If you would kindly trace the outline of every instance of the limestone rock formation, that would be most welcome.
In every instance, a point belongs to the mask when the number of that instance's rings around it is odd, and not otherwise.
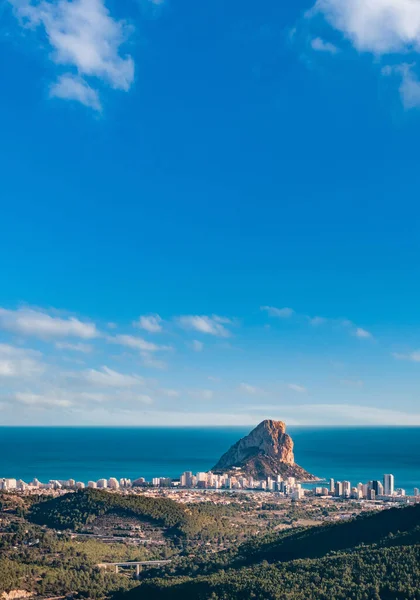
[[[295,463],[294,459],[292,438],[286,432],[286,425],[283,421],[264,420],[245,437],[236,442],[220,459],[213,468],[212,472],[229,472],[235,469],[255,478],[264,478],[271,476],[295,477],[300,480],[316,480],[317,478]]]

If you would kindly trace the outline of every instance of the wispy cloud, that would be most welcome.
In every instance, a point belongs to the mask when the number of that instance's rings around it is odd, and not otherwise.
[[[379,407],[348,404],[315,404],[313,405],[305,405],[300,407],[302,414],[310,417],[315,415],[318,422],[325,424],[331,423],[336,424],[387,425],[420,425],[420,414],[413,414],[402,411]],[[310,424],[310,420],[306,422],[303,418],[302,424]]]
[[[311,325],[315,327],[323,324],[327,322],[327,319],[323,317],[317,316],[313,317],[308,317],[308,320]]]
[[[257,394],[261,391],[257,387],[246,383],[241,383],[239,386],[239,390],[248,394],[253,395]]]
[[[157,333],[162,332],[162,324],[163,320],[159,315],[156,314],[152,315],[148,315],[140,316],[138,320],[133,325],[152,333]]]
[[[281,308],[277,308],[272,306],[260,306],[261,310],[267,312],[268,315],[272,317],[287,318],[289,318],[295,314],[294,310],[288,307]]]
[[[137,0],[143,16],[153,19],[157,18],[161,15],[167,0]]]
[[[46,367],[39,361],[40,353],[33,351],[19,348],[5,344],[0,344],[0,377],[15,378],[29,377],[43,373]]]
[[[305,387],[298,384],[293,383],[289,383],[288,386],[289,389],[299,393],[304,393],[306,392],[306,388]]]
[[[79,392],[59,388],[42,391],[38,393],[28,392],[16,392],[5,399],[10,403],[17,403],[22,404],[29,408],[36,409],[85,409],[94,410],[97,405],[110,404],[109,409],[113,406],[117,409],[116,400],[119,407],[123,404],[127,409],[136,410],[137,405],[149,405],[153,403],[153,399],[150,395],[130,390],[121,390],[119,389],[112,393],[84,392]]]
[[[113,370],[105,366],[103,366],[100,370],[90,369],[83,371],[79,374],[74,374],[74,376],[81,379],[86,382],[99,387],[115,387],[119,388],[139,386],[140,385],[144,385],[144,378],[137,375],[124,374]]]
[[[56,348],[62,350],[68,350],[76,352],[87,354],[91,353],[93,349],[91,345],[83,343],[56,342],[55,345]]]
[[[416,107],[420,106],[420,81],[416,74],[415,74],[411,65],[404,64],[400,66],[401,80],[400,88],[399,89],[403,104],[406,109],[416,108]]]
[[[325,41],[321,38],[317,37],[311,40],[311,45],[312,49],[317,51],[322,52],[333,54],[335,54],[338,52],[338,48],[333,44],[329,42]]]
[[[189,390],[189,395],[193,398],[197,400],[200,400],[207,401],[212,399],[214,395],[214,391],[207,389],[198,389],[194,390]]]
[[[362,328],[358,327],[354,330],[353,335],[359,338],[365,339],[369,339],[372,338],[372,334],[368,331]]]
[[[110,336],[107,338],[109,342],[117,344],[145,352],[156,352],[162,350],[169,350],[173,349],[169,346],[160,345],[150,342],[139,337],[124,334],[120,334],[122,335]]]
[[[399,90],[402,101],[405,108],[408,109],[414,108],[420,106],[420,81],[415,72],[415,64],[402,63],[396,66],[387,65],[382,70],[382,74],[388,76],[396,76],[400,82]]]
[[[418,351],[414,351],[407,354],[399,353],[392,353],[392,355],[395,359],[400,360],[404,360],[414,362],[420,362],[420,350],[416,350]]]
[[[178,398],[180,394],[179,393],[179,392],[173,389],[161,389],[160,391],[161,393],[169,398]]]
[[[57,81],[51,88],[51,95],[77,101],[96,110],[101,109],[98,92],[87,83],[86,77],[109,85],[113,88],[128,91],[134,79],[134,63],[132,57],[121,53],[121,47],[131,31],[125,22],[115,20],[106,7],[103,0],[56,0],[36,2],[29,0],[8,0],[13,6],[22,26],[29,29],[43,28],[52,51],[50,55],[51,60],[58,66],[73,69],[69,72],[60,74]]]
[[[198,340],[193,340],[191,344],[191,348],[196,352],[202,352],[204,346],[203,342],[202,342]]]
[[[361,338],[373,338],[372,334],[366,330],[358,327],[348,319],[338,318],[329,318],[318,316],[311,317],[309,315],[298,313],[294,310],[288,307],[282,308],[278,308],[270,306],[263,306],[259,308],[270,316],[285,319],[289,319],[294,316],[299,322],[308,322],[311,326],[315,327],[327,324],[345,329],[347,329],[351,335]]]
[[[38,407],[48,407],[52,408],[56,407],[65,408],[72,406],[72,402],[70,400],[54,395],[51,396],[24,392],[17,392],[14,396],[14,398],[17,402],[27,406]]]
[[[374,406],[350,404],[325,404],[311,404],[287,405],[279,404],[244,407],[244,411],[253,411],[260,414],[255,416],[255,421],[268,417],[285,421],[289,424],[306,426],[331,425],[347,425],[361,426],[365,425],[382,426],[420,426],[420,414]]]
[[[37,337],[45,339],[52,338],[79,337],[77,338],[90,339],[97,337],[99,333],[94,323],[83,322],[74,317],[64,318],[50,315],[46,312],[25,308],[14,310],[7,310],[0,307],[0,329],[6,330],[14,333]]]
[[[229,337],[232,333],[224,326],[232,323],[231,319],[215,315],[210,316],[202,315],[186,315],[175,318],[178,325],[184,329],[196,331],[205,334],[221,337]]]
[[[158,359],[152,354],[148,352],[141,352],[142,364],[144,366],[148,368],[151,368],[160,370],[164,370],[167,368],[167,364],[165,361]]]
[[[76,101],[101,113],[102,107],[98,92],[89,86],[88,83],[78,76],[70,74],[65,74],[58,77],[56,82],[50,86],[50,97]]]

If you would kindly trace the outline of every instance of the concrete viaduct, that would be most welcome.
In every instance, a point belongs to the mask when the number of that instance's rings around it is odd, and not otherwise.
[[[138,578],[140,575],[140,566],[147,566],[151,567],[156,566],[160,566],[168,564],[172,561],[170,560],[152,560],[150,561],[138,561],[105,563],[101,563],[97,565],[100,568],[105,568],[111,567],[115,568],[115,572],[118,573],[120,567],[136,567],[136,577]]]

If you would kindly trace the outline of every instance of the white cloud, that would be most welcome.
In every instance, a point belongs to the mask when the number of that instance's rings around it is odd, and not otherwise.
[[[246,383],[241,383],[239,387],[240,390],[248,394],[253,395],[258,393],[259,391],[260,390],[256,387]]]
[[[0,377],[7,377],[30,376],[33,372],[37,373],[36,365],[31,361],[23,360],[0,359]]]
[[[399,90],[402,102],[405,109],[412,109],[420,106],[420,81],[415,72],[414,73],[415,63],[409,64],[404,63],[392,66],[388,65],[382,68],[382,74],[386,76],[390,76],[394,75],[400,79],[400,83]]]
[[[306,392],[306,388],[300,385],[293,383],[289,383],[288,386],[288,388],[296,392],[300,393],[304,393]]]
[[[48,313],[36,310],[23,308],[13,311],[0,308],[0,328],[15,333],[43,338],[66,337],[76,337],[84,339],[90,339],[100,335],[96,328],[95,324],[91,323],[83,322],[74,317],[64,318],[49,315]]]
[[[214,394],[215,393],[211,390],[205,389],[199,389],[195,390],[191,390],[189,393],[190,396],[196,399],[201,400],[210,400],[213,398]]]
[[[116,410],[135,410],[139,404],[153,404],[153,399],[151,395],[143,392],[139,393],[130,387],[109,387],[105,385],[107,387],[106,392],[102,392],[94,391],[90,392],[73,390],[66,388],[45,388],[37,392],[27,391],[23,392],[19,391],[5,397],[8,404],[17,402],[33,408],[70,408],[76,411],[84,410],[88,412],[95,411],[97,406],[101,405],[109,411]],[[103,384],[100,380],[98,384]],[[94,380],[96,385],[96,377]]]
[[[5,357],[21,357],[29,353],[35,354],[39,355],[39,353],[35,351],[27,350],[23,348],[12,346],[8,344],[0,343],[0,356]]]
[[[298,405],[265,405],[244,407],[244,411],[254,411],[260,414],[254,419],[271,418],[285,421],[289,425],[313,426],[346,425],[376,425],[402,426],[409,425],[416,426],[420,425],[420,414],[379,407],[366,406],[353,404],[302,404]]]
[[[0,377],[31,377],[31,376],[43,373],[45,369],[44,365],[37,360],[39,353],[32,351],[19,348],[5,344],[0,344]]]
[[[329,23],[354,45],[359,52],[371,52],[376,58],[378,55],[420,53],[420,3],[416,0],[317,0],[313,9],[307,13],[308,18],[321,13]],[[413,69],[414,65],[408,65],[404,63],[396,66],[388,66],[381,70],[384,75],[395,73],[401,75],[400,93],[404,107],[408,109],[420,106],[420,82]]]
[[[167,368],[167,365],[165,361],[159,360],[154,357],[154,356],[147,352],[141,352],[142,362],[143,366],[150,368],[153,368],[163,370]]]
[[[136,395],[134,398],[135,400],[144,404],[151,404],[153,403],[153,399],[148,395],[146,394],[139,394],[141,395]]]
[[[196,352],[202,352],[204,345],[201,341],[195,340],[193,340],[193,342],[191,344],[192,349]]]
[[[420,414],[412,414],[402,411],[390,409],[366,406],[347,404],[325,404],[315,405],[303,405],[299,408],[302,415],[315,416],[317,421],[322,424],[329,424],[329,422],[336,424],[387,425],[420,425]],[[310,417],[308,424],[314,422]],[[302,419],[302,424],[306,424],[306,420]]]
[[[309,323],[313,326],[318,326],[323,324],[327,322],[327,319],[323,317],[317,316],[313,317],[308,317]]]
[[[131,387],[145,384],[144,383],[144,379],[137,375],[129,375],[120,373],[104,366],[100,370],[90,369],[84,371],[79,374],[75,374],[76,377],[80,377],[91,384],[101,387]]]
[[[161,389],[160,392],[164,395],[170,398],[178,398],[180,394],[176,390],[170,389]]]
[[[178,409],[170,411],[162,410],[151,410],[146,406],[138,406],[144,402],[137,396],[137,402],[132,402],[129,407],[123,408],[117,404],[113,407],[99,405],[85,413],[76,412],[71,416],[70,411],[66,411],[66,422],[73,425],[87,424],[118,425],[165,426],[249,426],[250,430],[264,419],[269,418],[284,420],[288,426],[295,425],[317,426],[330,425],[353,425],[420,426],[420,414],[368,406],[331,404],[311,405],[306,404],[289,406],[274,405],[268,406],[244,407],[244,411],[238,406],[235,411],[227,412],[220,411],[216,412],[184,411]],[[31,413],[31,423],[35,422],[35,414]],[[39,419],[38,423],[45,423],[45,419]]]
[[[322,38],[318,37],[315,38],[311,40],[311,48],[317,51],[324,52],[332,54],[336,54],[338,52],[338,48],[333,44],[329,42],[324,41]]]
[[[372,338],[372,334],[368,331],[362,328],[358,327],[353,333],[356,337],[364,339],[367,339]]]
[[[50,86],[50,97],[54,97],[62,99],[73,100],[78,102],[99,112],[101,112],[102,108],[99,98],[98,92],[89,86],[88,83],[81,78],[70,74],[64,74],[59,77],[57,81]]]
[[[163,11],[166,0],[137,0],[137,3],[142,13],[146,18],[151,19],[155,19],[161,16]]]
[[[261,306],[260,309],[266,312],[271,316],[286,319],[295,315],[301,319],[305,319],[312,326],[316,327],[327,323],[331,325],[349,329],[349,333],[357,337],[366,339],[373,337],[371,333],[363,328],[357,327],[348,319],[344,319],[328,318],[319,316],[311,317],[310,316],[297,313],[292,309],[287,307],[283,308],[278,308],[270,306]]]
[[[98,110],[100,105],[97,93],[89,87],[82,77],[93,77],[107,83],[114,89],[129,90],[134,78],[134,63],[132,57],[121,54],[120,47],[129,35],[129,28],[126,23],[113,19],[105,5],[103,0],[61,0],[34,2],[30,0],[10,0],[23,27],[35,29],[40,27],[44,30],[52,51],[50,58],[56,64],[73,68],[77,72],[77,77],[70,73],[61,77],[52,89],[53,95],[70,98]]]
[[[139,320],[133,324],[134,325],[147,331],[151,333],[157,333],[162,331],[162,325],[163,320],[160,316],[156,314],[157,315],[150,315],[140,316]]]
[[[143,339],[139,337],[128,335],[124,334],[106,338],[112,343],[114,343],[145,352],[155,352],[161,350],[171,350],[172,348],[168,346],[161,346]]]
[[[250,430],[256,426],[264,417],[263,415],[252,415],[235,413],[211,412],[199,412],[174,410],[170,411],[163,411],[146,409],[138,410],[125,411],[118,410],[118,412],[102,411],[97,411],[90,413],[88,423],[94,422],[112,426],[116,421],[119,425],[162,426],[178,427],[193,426],[201,426],[205,427],[212,426],[249,426]]]
[[[401,82],[399,90],[403,104],[406,109],[412,109],[420,106],[420,82],[413,70],[413,65],[403,64],[393,69],[393,70],[401,76]]]
[[[275,307],[269,306],[263,306],[262,305],[261,310],[267,312],[269,316],[283,318],[289,318],[295,314],[295,311],[292,309],[287,307],[281,308],[280,309]]]
[[[17,392],[14,396],[14,399],[18,402],[27,406],[42,407],[60,407],[64,408],[72,406],[72,402],[70,400],[52,395],[52,396],[38,394]]]
[[[91,352],[92,352],[92,346],[88,344],[82,343],[55,342],[55,347],[58,349],[68,350],[87,354]]]
[[[109,396],[103,393],[93,392],[81,392],[77,393],[73,393],[72,396],[73,400],[80,401],[85,401],[99,403],[105,402],[109,400]],[[63,395],[64,394],[68,393],[63,391]]]
[[[23,404],[28,407],[39,408],[71,408],[77,410],[84,409],[89,411],[93,409],[99,404],[107,404],[109,409],[120,407],[124,405],[135,409],[138,404],[144,404],[149,405],[153,403],[153,398],[148,394],[140,393],[130,390],[115,390],[111,393],[89,392],[79,392],[60,388],[55,389],[48,389],[38,392],[17,392],[6,398],[9,402]]]
[[[420,362],[420,350],[416,351],[414,351],[407,354],[393,353],[392,356],[398,360],[405,360],[415,362]]]
[[[181,316],[176,319],[177,323],[184,329],[197,331],[201,333],[222,337],[230,337],[230,332],[223,326],[226,324],[231,324],[232,322],[230,319],[216,315],[209,316],[203,315],[184,315],[186,316]]]
[[[416,0],[318,0],[312,13],[317,12],[322,13],[334,28],[342,32],[345,37],[349,39],[358,50],[380,54],[418,50],[420,46],[420,3]]]

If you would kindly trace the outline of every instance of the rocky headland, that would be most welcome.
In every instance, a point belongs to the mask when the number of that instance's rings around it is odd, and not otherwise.
[[[313,481],[318,479],[295,463],[293,449],[294,445],[292,439],[286,432],[286,425],[283,421],[264,420],[246,436],[234,444],[220,459],[212,469],[215,473],[236,471],[240,470],[246,475],[258,478],[275,477],[279,474],[283,477],[294,477],[301,481]]]

